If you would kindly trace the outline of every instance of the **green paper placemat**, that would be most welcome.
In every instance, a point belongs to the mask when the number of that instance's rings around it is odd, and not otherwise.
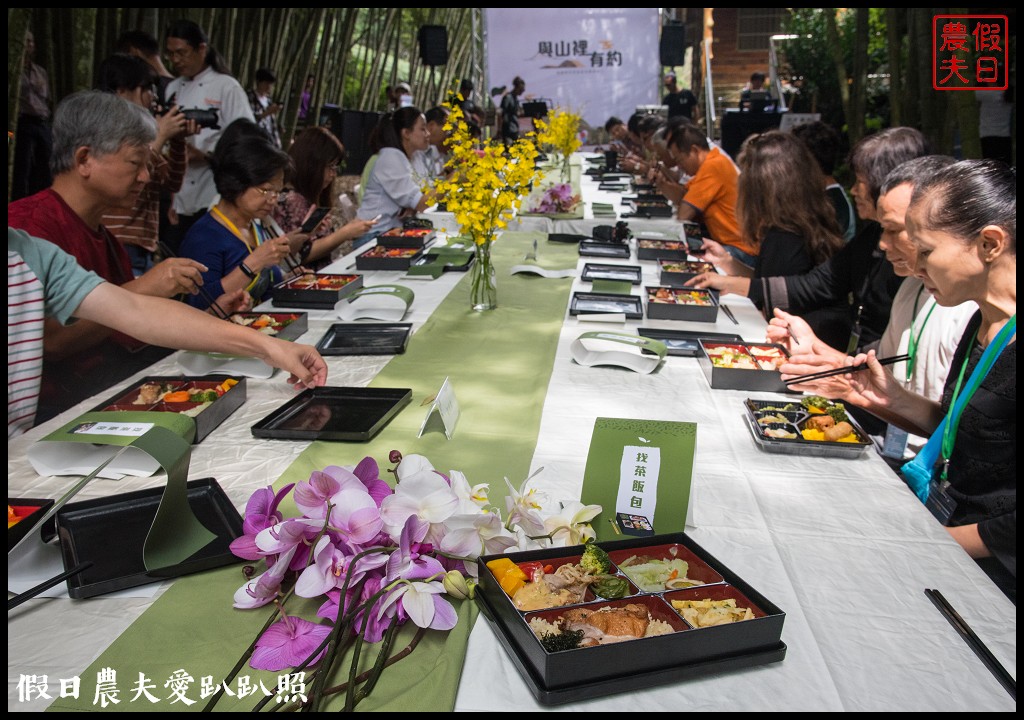
[[[498,270],[498,308],[479,314],[469,308],[469,277],[460,282],[413,337],[406,354],[396,356],[373,381],[373,387],[412,387],[414,400],[375,440],[363,444],[313,442],[278,479],[265,478],[277,486],[307,479],[311,471],[330,465],[353,465],[369,454],[385,469],[390,449],[423,454],[440,470],[456,469],[465,473],[471,484],[490,483],[491,503],[503,508],[504,475],[517,484],[528,474],[572,279],[539,283],[503,272],[521,257],[523,245],[544,234],[508,232],[496,242],[492,251]],[[85,671],[81,699],[57,699],[49,710],[94,710],[91,681],[103,667],[114,669],[123,684],[121,703],[105,710],[199,710],[205,704],[127,702],[140,672],[146,674],[161,699],[171,694],[163,686],[172,673],[182,668],[195,679],[189,697],[198,700],[201,677],[210,676],[219,682],[232,667],[268,617],[269,610],[244,611],[232,609],[232,595],[243,583],[242,564],[179,579]],[[387,670],[373,694],[359,706],[360,710],[452,711],[475,613],[473,602],[458,603],[459,625],[448,633],[428,632],[412,654]],[[445,377],[450,377],[462,414],[451,442],[439,431],[415,438],[428,407],[419,404],[439,389]],[[576,261],[576,246],[547,246],[546,259],[560,267]],[[246,668],[240,672],[273,688],[277,675]],[[217,709],[242,709],[236,698],[224,697]],[[403,648],[415,628],[406,627],[395,648]],[[290,497],[281,507],[287,517],[295,512]],[[320,601],[309,601],[314,610]]]

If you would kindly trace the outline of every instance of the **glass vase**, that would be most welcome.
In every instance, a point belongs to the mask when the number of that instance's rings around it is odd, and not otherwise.
[[[571,167],[570,163],[571,159],[571,155],[565,155],[561,164],[561,182],[566,183],[571,183]]]
[[[475,243],[475,261],[470,271],[470,299],[472,310],[479,312],[495,309],[497,305],[496,273],[492,263],[491,246],[494,238],[489,238],[480,243]]]

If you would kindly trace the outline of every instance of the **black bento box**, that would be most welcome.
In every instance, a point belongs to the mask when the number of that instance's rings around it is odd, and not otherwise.
[[[656,287],[646,286],[645,290],[647,305],[647,318],[652,319],[662,319],[704,322],[716,322],[719,308],[718,294],[710,289],[671,287]]]
[[[776,392],[793,392],[783,383],[781,374],[777,369],[789,356],[785,348],[779,344],[757,343],[731,343],[700,340],[701,352],[698,358],[701,368],[711,387],[717,389],[731,389]]]
[[[640,590],[630,581],[627,597],[615,600],[594,599],[592,592],[579,604],[540,610],[519,610],[501,586],[487,563],[504,557],[516,563],[540,561],[557,565],[566,558],[580,558],[584,545],[486,556],[480,558],[480,585],[476,596],[501,643],[538,701],[545,704],[572,702],[684,680],[688,678],[783,660],[786,650],[781,635],[786,613],[683,533],[598,543],[611,556],[616,574],[623,572],[619,564],[632,554],[647,554],[668,559],[667,551],[689,561],[688,577],[702,580],[705,584],[687,589]],[[555,623],[566,611],[622,607],[631,603],[647,609],[650,618],[669,624],[670,633],[560,651],[549,651],[543,646],[529,623],[535,619]],[[739,607],[750,607],[755,618],[711,627],[692,627],[670,603],[676,599],[719,600],[733,598]]]
[[[199,443],[246,401],[246,378],[223,375],[208,375],[199,377],[177,376],[152,376],[143,378],[131,387],[114,395],[92,409],[92,411],[115,412],[119,411],[138,412],[168,412],[190,414],[195,423],[196,431],[194,443]],[[213,390],[227,379],[236,380],[235,384],[206,407],[191,415],[203,403],[191,402],[166,402],[161,399],[164,393],[185,390]],[[144,385],[168,385],[167,389],[157,400],[136,403]]]
[[[407,248],[411,247],[422,248],[436,238],[436,231],[429,228],[393,228],[377,237],[377,245],[385,247],[400,247]]]
[[[423,253],[423,247],[410,247],[386,246],[378,244],[362,253],[356,257],[355,263],[358,270],[397,270],[401,271],[408,270],[412,263],[416,261]]]
[[[333,309],[340,300],[348,296],[363,285],[363,276],[356,274],[334,274],[309,273],[287,280],[274,287],[272,297],[272,305],[277,306],[317,309]]]
[[[702,261],[692,261],[663,258],[658,261],[660,269],[660,284],[667,286],[681,286],[694,277],[706,272],[714,273],[718,272],[713,264]]]
[[[686,260],[688,256],[688,250],[685,242],[678,240],[661,240],[637,238],[637,259],[642,260],[658,260],[663,259]]]

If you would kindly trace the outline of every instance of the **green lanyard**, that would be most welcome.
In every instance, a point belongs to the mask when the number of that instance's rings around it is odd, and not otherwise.
[[[922,335],[926,325],[937,304],[932,298],[932,304],[922,322],[919,330],[915,336],[915,325],[919,301],[922,294],[925,290],[923,284],[915,298],[910,329],[910,335],[908,347],[908,353],[909,357],[906,363],[906,382],[910,382],[915,368],[917,349]]]
[[[962,399],[958,402],[965,372],[970,360],[971,349],[977,337],[977,331],[972,335],[953,393],[943,432],[941,451],[943,466],[941,477],[944,482],[947,478],[949,462],[955,442],[958,426],[964,410],[974,393],[998,358],[1002,348],[1008,343],[1009,337],[1015,334],[1016,316],[1015,313],[998,334],[992,344],[1000,347],[1000,352],[985,353],[974,372]]]

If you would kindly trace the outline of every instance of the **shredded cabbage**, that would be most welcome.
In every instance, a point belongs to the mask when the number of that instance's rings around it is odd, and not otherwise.
[[[658,592],[667,589],[676,589],[704,584],[700,581],[687,578],[688,562],[677,558],[669,559],[661,559],[632,556],[619,565],[620,569],[644,592]]]

